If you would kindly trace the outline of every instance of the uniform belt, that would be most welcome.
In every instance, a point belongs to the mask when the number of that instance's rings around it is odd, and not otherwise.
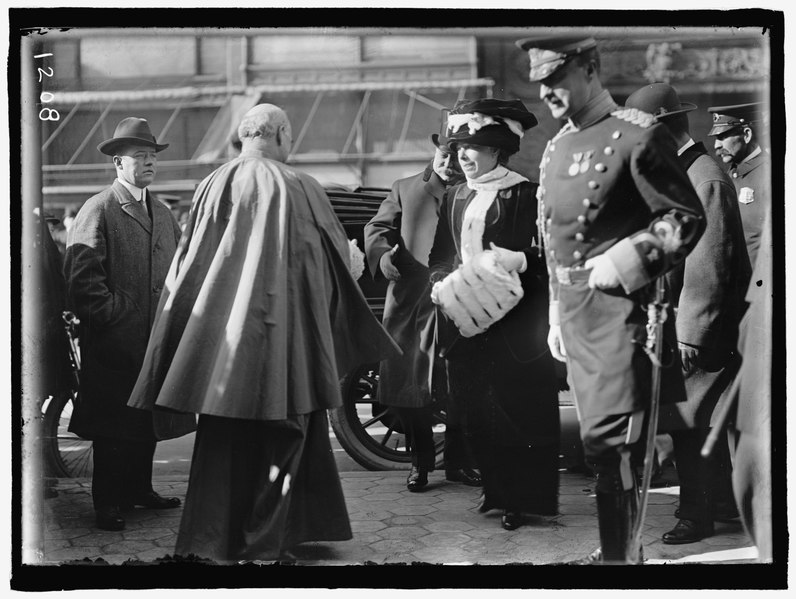
[[[555,270],[556,278],[561,285],[572,285],[574,282],[588,280],[590,274],[592,269],[581,266],[567,267],[556,265]]]

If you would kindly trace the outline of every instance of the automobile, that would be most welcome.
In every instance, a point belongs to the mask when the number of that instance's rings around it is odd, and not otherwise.
[[[375,362],[359,365],[341,378],[342,407],[329,411],[330,425],[340,445],[353,460],[368,471],[407,470],[411,467],[411,455],[407,448],[406,439],[399,420],[389,409],[378,402],[379,364]],[[72,313],[65,313],[64,321],[70,343],[68,350],[75,376],[72,393],[48,400],[43,407],[43,428],[45,469],[48,476],[61,477],[77,477],[90,476],[92,466],[91,443],[69,432],[68,427],[74,402],[79,401],[79,322]],[[355,239],[360,249],[364,249],[364,227],[377,212],[389,189],[374,187],[358,187],[350,189],[342,186],[326,186],[326,192],[349,239]],[[571,394],[565,385],[566,373],[564,365],[558,365],[563,388],[559,396],[561,431],[560,461],[563,468],[583,468],[582,446],[579,438],[577,417]],[[367,263],[358,283],[374,315],[381,321],[388,282],[383,278],[372,278]],[[439,404],[434,411],[434,435],[437,451],[437,462],[441,468],[446,416],[444,405]]]

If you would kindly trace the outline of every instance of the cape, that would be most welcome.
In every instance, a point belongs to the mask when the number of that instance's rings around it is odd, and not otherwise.
[[[281,420],[290,415],[341,406],[339,378],[359,364],[400,355],[400,349],[377,321],[349,270],[348,239],[322,187],[310,176],[251,152],[245,152],[204,179],[195,194],[188,222],[165,283],[143,365],[128,405],[151,410],[154,405],[184,412],[256,420]]]

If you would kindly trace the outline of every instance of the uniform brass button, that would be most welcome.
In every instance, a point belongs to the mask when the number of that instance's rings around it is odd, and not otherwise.
[[[621,136],[621,132],[619,131],[615,131],[614,133],[613,131],[612,138],[615,139],[619,139]]]
[[[592,180],[591,179],[588,183],[588,187],[592,189],[596,189],[600,186],[599,185],[596,181]]]
[[[578,222],[582,224],[583,224],[587,221],[587,217],[584,215],[579,215],[577,218]]]
[[[590,199],[588,198],[584,198],[582,202],[583,206],[586,207],[590,207],[591,205]]]
[[[549,149],[550,149],[551,153],[553,151],[555,151],[555,144],[551,144]]]
[[[609,146],[604,148],[604,154],[608,156],[613,155],[614,151],[615,150],[611,147]]]
[[[605,172],[606,170],[606,166],[602,163],[597,163],[595,166],[595,170],[599,172]]]
[[[573,252],[573,257],[577,260],[578,260],[582,258],[582,254],[581,252],[576,250],[576,251]]]
[[[579,232],[577,234],[576,232],[575,239],[578,241],[582,241],[584,240],[584,236],[583,233]]]
[[[732,174],[733,178],[737,178],[738,176],[738,174],[736,173],[734,173]]]
[[[552,218],[548,218],[547,221],[547,225],[550,226],[552,225]]]

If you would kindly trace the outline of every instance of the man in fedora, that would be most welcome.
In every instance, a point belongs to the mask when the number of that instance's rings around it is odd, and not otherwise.
[[[750,263],[754,266],[759,245],[766,213],[771,203],[771,160],[763,145],[764,104],[759,102],[707,108],[713,115],[713,125],[707,136],[715,138],[714,145],[715,153],[723,163],[730,166],[729,173],[735,185],[740,212],[743,224]]]
[[[600,63],[596,39],[579,35],[522,39],[516,44],[530,56],[529,80],[540,83],[539,95],[555,118],[565,121],[561,129],[548,143],[540,165],[539,212],[541,235],[550,274],[550,329],[547,342],[554,357],[567,363],[578,412],[586,459],[596,474],[596,499],[601,547],[585,561],[607,563],[639,563],[641,551],[634,543],[638,506],[637,477],[630,457],[642,436],[642,425],[654,394],[651,388],[653,362],[645,351],[647,306],[651,302],[656,280],[681,262],[698,241],[704,228],[704,210],[682,166],[677,162],[676,147],[670,133],[651,116],[636,110],[619,108],[600,80]],[[674,402],[686,399],[678,354],[661,368],[661,398]],[[674,345],[674,326],[664,322],[664,336],[670,347]]]
[[[401,347],[403,355],[381,362],[378,396],[380,403],[389,406],[400,418],[412,456],[412,465],[407,480],[407,489],[415,493],[427,486],[429,472],[435,468],[436,451],[433,435],[433,401],[446,400],[446,424],[444,456],[446,479],[472,486],[481,485],[480,475],[475,471],[457,418],[458,412],[446,397],[447,381],[442,360],[433,355],[434,308],[428,290],[428,255],[434,239],[440,205],[446,190],[464,179],[455,153],[449,150],[444,137],[447,115],[446,109],[443,113],[443,135],[433,134],[431,140],[435,147],[435,155],[423,172],[396,181],[376,214],[365,227],[365,251],[374,280],[383,277],[390,281],[386,295],[383,325]]]
[[[740,358],[737,352],[738,329],[745,305],[744,299],[750,276],[750,269],[735,189],[729,177],[709,155],[703,144],[691,138],[687,113],[697,108],[695,104],[681,102],[675,88],[665,83],[652,83],[628,96],[625,107],[638,109],[651,114],[668,128],[677,143],[679,160],[686,170],[705,211],[707,224],[703,236],[682,264],[667,274],[671,301],[676,308],[676,330],[688,401],[662,407],[658,430],[671,434],[680,487],[679,508],[675,514],[678,519],[676,526],[662,536],[664,544],[681,544],[695,542],[714,533],[714,521],[724,522],[738,518],[732,490],[732,471],[728,441],[717,443],[710,458],[701,458],[701,450],[715,421],[719,400],[727,394],[740,365]]]
[[[179,498],[159,496],[152,488],[152,461],[158,437],[178,436],[192,430],[195,417],[176,415],[153,419],[153,413],[131,408],[126,405],[143,361],[149,334],[162,288],[180,237],[181,231],[170,210],[147,189],[156,176],[157,154],[169,145],[157,143],[145,118],[129,117],[119,123],[112,138],[99,144],[97,150],[112,158],[117,177],[111,186],[86,201],[79,211],[68,236],[64,267],[69,305],[81,321],[80,337],[82,360],[80,397],[70,423],[70,431],[93,441],[92,495],[98,529],[121,530],[126,526],[122,512],[135,506],[157,509],[177,508],[181,502]],[[173,424],[185,426],[178,434],[168,430]]]

